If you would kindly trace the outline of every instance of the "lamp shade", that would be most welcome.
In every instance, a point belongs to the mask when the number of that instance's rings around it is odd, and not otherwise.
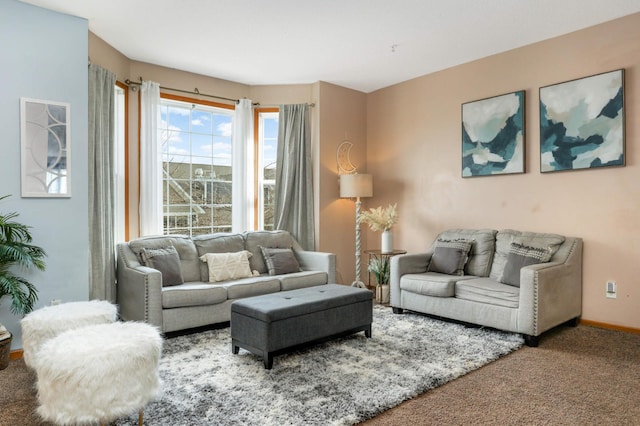
[[[367,197],[373,197],[372,182],[372,175],[368,174],[359,174],[346,174],[340,175],[340,197],[344,198]]]

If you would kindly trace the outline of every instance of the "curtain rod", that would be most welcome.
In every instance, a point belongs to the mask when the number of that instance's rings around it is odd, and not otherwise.
[[[160,86],[160,89],[168,90],[173,91],[184,93],[191,94],[218,99],[226,100],[237,104],[240,101],[237,99],[229,98],[220,96],[201,93],[199,92],[198,88],[194,88],[194,91],[190,91],[179,89],[162,86]],[[141,86],[143,80],[140,76],[140,82],[131,81],[129,78],[124,81],[127,85]],[[272,107],[270,106],[263,106],[258,102],[254,102],[252,106],[261,107]],[[310,107],[315,107],[315,103],[306,103]],[[279,105],[273,105],[273,107],[279,107]]]
[[[207,97],[229,101],[237,104],[240,101],[237,99],[230,98],[214,95],[200,93],[197,87],[192,91],[190,91],[179,89],[162,86],[160,86],[160,89],[168,90],[177,92],[197,95]],[[140,78],[141,82],[136,82],[129,79],[125,79],[125,84],[130,85],[140,86],[142,83],[142,78]]]
[[[262,105],[258,102],[257,102],[253,104],[254,106],[264,108],[276,108],[281,106],[279,105]],[[311,108],[315,107],[317,105],[314,103],[307,103],[305,104]]]

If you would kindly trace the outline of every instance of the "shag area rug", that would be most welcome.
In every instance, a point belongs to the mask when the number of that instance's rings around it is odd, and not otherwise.
[[[374,306],[373,336],[368,340],[362,332],[274,358],[273,370],[265,370],[261,358],[241,349],[238,355],[232,355],[229,327],[166,339],[160,366],[160,375],[163,382],[163,395],[144,409],[145,425],[348,425],[361,422],[424,392],[465,374],[521,347],[524,341],[520,335],[441,321],[413,313],[393,314],[390,308]],[[136,415],[119,421],[118,425],[137,425]]]

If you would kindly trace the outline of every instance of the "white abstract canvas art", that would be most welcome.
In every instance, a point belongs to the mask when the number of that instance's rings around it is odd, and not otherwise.
[[[593,76],[540,88],[540,154],[541,172],[550,172],[566,170],[586,169],[611,166],[625,166],[624,119],[624,70],[617,70]]]
[[[520,91],[503,95],[462,104],[462,176],[464,177],[519,173],[524,173],[524,107],[525,91]]]

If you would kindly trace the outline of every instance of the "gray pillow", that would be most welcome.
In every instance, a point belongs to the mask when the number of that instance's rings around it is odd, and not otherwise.
[[[268,248],[259,246],[264,258],[265,264],[267,267],[269,275],[273,276],[274,275],[286,274],[301,271],[300,266],[291,248]]]
[[[460,276],[464,275],[464,267],[468,259],[468,255],[471,248],[472,242],[467,240],[460,239],[456,240],[452,240],[438,239],[435,244],[433,254],[427,270],[429,272],[436,272],[451,275],[456,275]]]
[[[549,248],[544,248],[532,247],[513,242],[512,241],[503,273],[499,280],[502,283],[518,287],[520,287],[520,269],[526,266],[548,262],[554,252]]]
[[[140,254],[143,265],[159,270],[162,275],[162,287],[177,285],[184,283],[179,255],[174,246],[167,246],[169,247],[157,248],[143,248],[140,250]]]

